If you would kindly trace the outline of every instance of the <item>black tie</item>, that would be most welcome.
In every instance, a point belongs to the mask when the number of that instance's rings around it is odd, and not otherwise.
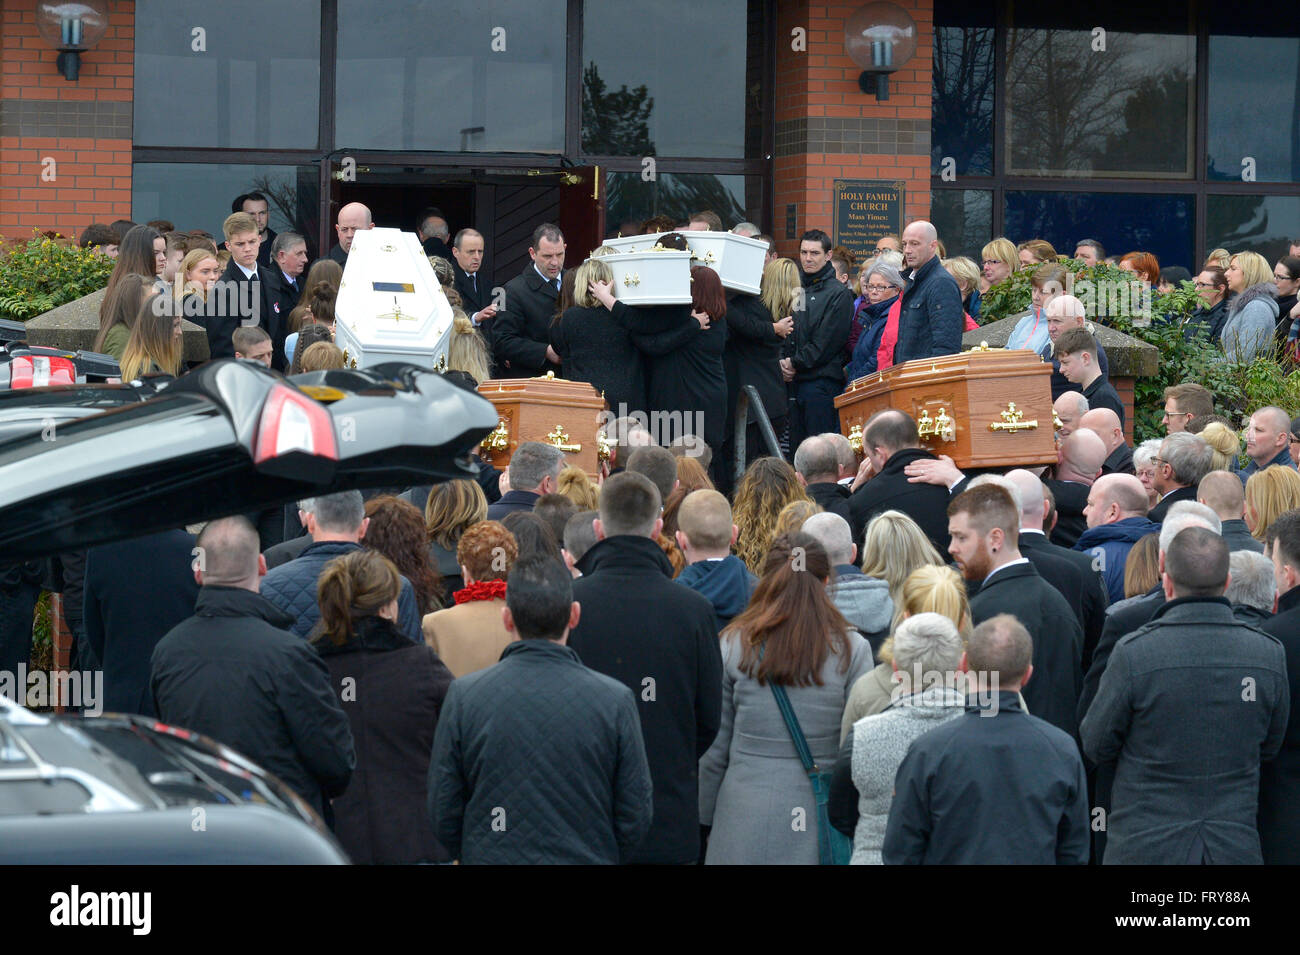
[[[561,287],[561,280],[557,277],[554,281],[554,287],[558,295],[560,291]]]
[[[469,275],[474,296],[477,298],[478,294],[477,286],[476,273]]]

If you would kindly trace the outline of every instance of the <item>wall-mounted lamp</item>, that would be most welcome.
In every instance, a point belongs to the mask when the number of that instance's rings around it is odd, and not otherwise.
[[[68,82],[78,80],[81,54],[95,46],[104,35],[108,26],[107,0],[39,0],[36,6],[36,24],[41,37],[53,48],[58,50],[57,66]]]
[[[888,76],[905,65],[915,55],[917,40],[917,27],[911,16],[894,2],[874,2],[861,7],[850,16],[845,24],[845,49],[850,58],[865,71],[858,78],[862,92],[874,94],[879,101],[887,100],[889,95]]]

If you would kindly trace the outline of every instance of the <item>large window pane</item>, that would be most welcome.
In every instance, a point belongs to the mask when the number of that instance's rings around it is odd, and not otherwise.
[[[943,190],[934,190],[931,206],[931,221],[944,245],[948,257],[967,256],[980,263],[982,247],[992,238],[992,192],[987,190]]]
[[[1209,37],[1209,69],[1208,178],[1222,180],[1244,179],[1265,182],[1300,182],[1300,39],[1300,30],[1293,15],[1288,38],[1253,34]],[[1274,33],[1289,20],[1278,16],[1275,24],[1259,24],[1258,29]],[[1239,23],[1232,32],[1251,29],[1251,24]]]
[[[1165,11],[1150,10],[1147,6],[1125,10],[1117,3],[1102,3],[1081,14],[1067,7],[1014,7],[1014,26],[1008,31],[1006,60],[1008,116],[1006,125],[1007,173],[1024,175],[1104,177],[1191,178],[1194,174],[1195,41],[1187,5],[1170,3]],[[1166,33],[1144,32],[1164,27]]]
[[[956,174],[990,174],[992,170],[995,68],[994,10],[991,2],[958,3],[951,0],[937,0],[934,11],[935,25],[933,64],[932,114],[932,174],[941,175],[949,171]]]
[[[336,93],[336,139],[340,148],[482,151],[560,152],[564,143],[565,42],[566,6],[563,0],[409,0],[399,3],[376,3],[371,0],[339,0]]]
[[[1255,251],[1263,255],[1272,263],[1287,253],[1291,242],[1300,241],[1300,196],[1207,196],[1207,249],[1222,247],[1232,252]]]
[[[135,7],[134,144],[138,146],[166,146],[315,149],[318,144],[320,63],[320,0],[277,0],[273,4],[248,0],[225,0],[218,4],[193,0],[137,0]]]
[[[584,5],[582,147],[588,155],[666,155],[737,158],[745,156],[747,106],[758,107],[759,46],[749,27],[749,0],[660,0],[652,5],[638,0],[589,0]]]
[[[759,221],[758,207],[746,210],[746,180],[757,186],[762,179],[737,175],[687,174],[660,173],[653,181],[645,181],[639,172],[614,172],[607,175],[606,226],[611,235],[618,233],[621,226],[662,214],[684,222],[690,214],[704,210],[712,210],[718,214],[727,228],[743,220]],[[751,188],[751,194],[757,199],[758,190]]]
[[[159,218],[170,219],[182,232],[201,228],[213,234],[219,244],[222,240],[222,223],[231,213],[231,202],[236,196],[252,191],[260,191],[269,198],[270,228],[278,232],[292,230],[302,233],[307,240],[309,252],[315,257],[319,219],[319,172],[315,165],[295,166],[216,164],[136,163],[133,172],[132,218],[139,223]]]
[[[1128,194],[1019,191],[1008,191],[1006,195],[1005,229],[1007,236],[1017,243],[1033,238],[1046,238],[1060,254],[1072,254],[1079,240],[1089,238],[1100,241],[1110,255],[1122,255],[1130,251],[1139,250],[1154,253],[1162,266],[1177,265],[1190,268],[1193,263],[1194,198],[1188,195]]]

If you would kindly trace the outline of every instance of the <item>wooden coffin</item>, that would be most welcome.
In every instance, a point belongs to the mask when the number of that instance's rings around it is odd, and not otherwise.
[[[891,408],[903,411],[917,421],[923,446],[934,453],[949,455],[960,468],[1022,467],[1056,463],[1050,377],[1052,367],[1031,350],[975,350],[938,358],[911,361],[859,379],[834,401],[839,413],[841,430],[860,452],[863,427],[875,411]]]
[[[526,379],[492,379],[481,382],[478,392],[493,403],[499,418],[498,427],[482,440],[480,452],[483,458],[502,470],[506,468],[514,451],[522,442],[533,441],[551,444],[566,452],[569,463],[582,469],[593,477],[599,472],[598,430],[606,421],[604,397],[588,383],[568,381],[548,373],[545,377]]]
[[[692,300],[689,252],[669,250],[619,253],[605,255],[600,260],[610,267],[614,277],[612,293],[618,300],[630,305],[690,304]]]

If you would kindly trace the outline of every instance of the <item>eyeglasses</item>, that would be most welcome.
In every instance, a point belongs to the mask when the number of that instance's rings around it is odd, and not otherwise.
[[[885,292],[890,291],[894,288],[888,285],[881,285],[868,283],[866,287],[869,291]]]
[[[1212,283],[1195,282],[1194,287],[1198,289],[1210,289],[1217,287]]]

